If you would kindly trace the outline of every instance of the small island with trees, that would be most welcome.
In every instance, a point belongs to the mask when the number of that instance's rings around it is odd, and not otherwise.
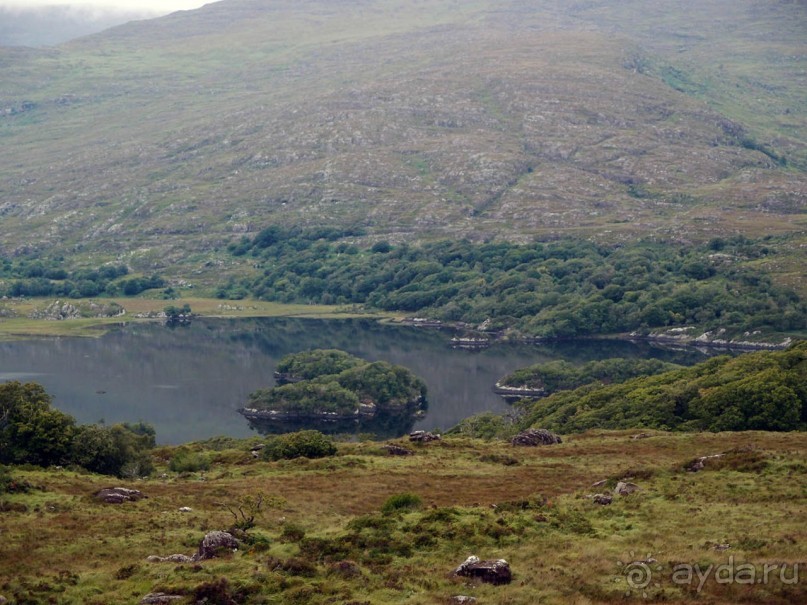
[[[250,421],[253,427],[262,432],[278,432],[298,423],[314,424],[330,432],[343,430],[353,427],[380,433],[401,433],[407,431],[426,408],[426,384],[406,368],[382,361],[370,362],[341,351],[317,349],[288,355],[280,360],[275,375],[278,386],[258,390],[252,393],[245,407],[238,411]]]

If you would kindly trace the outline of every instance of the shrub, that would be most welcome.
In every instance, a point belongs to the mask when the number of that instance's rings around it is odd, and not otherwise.
[[[386,500],[381,509],[383,513],[388,514],[397,511],[419,509],[422,505],[422,501],[420,497],[415,494],[409,493],[402,493],[391,496]]]
[[[27,481],[16,479],[11,475],[10,470],[6,467],[0,464],[0,494],[23,493],[27,492],[31,489],[31,485]]]
[[[305,430],[279,436],[271,440],[264,449],[262,455],[264,459],[269,460],[292,459],[301,457],[314,458],[320,458],[335,455],[337,449],[331,438],[315,430]]]
[[[305,536],[305,530],[299,525],[292,523],[285,523],[279,538],[280,541],[286,543],[296,543],[301,541]]]
[[[172,457],[169,463],[169,470],[179,473],[205,471],[210,468],[210,460],[205,454],[197,452],[192,452],[185,450],[181,450]]]

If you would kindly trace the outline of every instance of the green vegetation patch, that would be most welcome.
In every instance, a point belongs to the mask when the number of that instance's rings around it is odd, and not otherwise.
[[[425,404],[426,388],[425,383],[406,368],[382,361],[369,362],[340,351],[328,350],[315,350],[288,355],[279,361],[277,376],[279,382],[286,383],[273,388],[259,389],[251,394],[246,407],[247,415],[256,410],[315,417],[350,417],[362,415],[373,416],[379,411],[407,409],[419,409]]]
[[[419,245],[379,246],[361,249],[351,243],[333,241],[319,232],[273,226],[229,248],[234,255],[251,255],[262,271],[258,277],[231,282],[217,291],[220,297],[251,295],[264,300],[329,304],[361,303],[373,308],[422,314],[443,320],[482,324],[489,330],[515,329],[520,334],[542,337],[559,337],[639,331],[678,326],[697,326],[707,329],[725,328],[735,334],[758,329],[785,332],[807,328],[807,306],[794,291],[774,284],[758,265],[763,261],[771,262],[775,252],[763,242],[740,237],[714,240],[703,246],[641,242],[612,247],[574,239],[522,245],[502,242],[476,244],[468,241],[438,241]]]
[[[632,379],[617,385],[592,384],[572,391],[563,391],[528,405],[527,424],[567,433],[595,428],[630,428],[643,427],[670,430],[742,431],[747,430],[787,431],[807,429],[807,342],[798,342],[785,351],[748,353],[738,357],[721,356],[696,365],[651,376]]]
[[[581,366],[576,366],[568,362],[560,360],[535,365],[515,371],[501,379],[498,384],[503,387],[522,388],[541,390],[547,395],[556,391],[572,389],[597,381],[605,383],[619,383],[634,377],[651,375],[680,368],[678,365],[655,359],[634,359],[612,358],[588,362]]]

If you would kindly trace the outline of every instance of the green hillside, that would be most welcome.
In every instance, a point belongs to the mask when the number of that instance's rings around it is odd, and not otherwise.
[[[65,255],[73,264],[127,263],[134,271],[164,273],[212,285],[224,274],[246,273],[249,261],[227,254],[226,245],[271,224],[361,227],[356,243],[466,236],[473,240],[551,238],[568,235],[615,243],[645,237],[681,243],[728,235],[784,235],[777,258],[761,266],[802,291],[807,154],[805,4],[740,0],[730,8],[715,0],[676,2],[489,2],[305,1],[224,0],[198,9],[120,27],[49,50],[0,48],[0,255]]]

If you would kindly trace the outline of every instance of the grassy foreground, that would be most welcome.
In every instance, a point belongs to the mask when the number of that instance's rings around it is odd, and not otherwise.
[[[149,498],[120,505],[103,504],[91,498],[95,490],[120,483],[107,477],[64,470],[12,469],[13,476],[35,486],[28,492],[3,496],[0,517],[0,594],[15,603],[138,603],[146,593],[163,592],[183,596],[177,603],[442,604],[456,595],[475,596],[480,604],[655,602],[690,603],[794,603],[807,601],[807,435],[800,433],[647,433],[637,440],[632,432],[591,432],[567,437],[561,445],[517,449],[508,443],[451,438],[414,447],[415,456],[388,456],[379,443],[342,443],[333,458],[271,462],[253,458],[249,449],[261,440],[236,441],[223,438],[184,447],[203,452],[212,463],[208,471],[179,474],[166,469],[175,448],[156,449],[158,472],[152,479],[122,484],[142,490]],[[252,545],[217,559],[187,564],[146,562],[148,555],[192,554],[206,531],[230,528],[238,508],[256,514]],[[450,572],[471,554],[487,559],[505,558],[512,566],[513,583],[500,587],[451,577]],[[641,488],[629,496],[615,496],[610,506],[599,506],[585,496],[607,490],[627,476]],[[682,468],[694,457],[731,451],[721,462],[694,474]],[[422,507],[383,507],[391,496],[406,493],[420,496]],[[265,505],[257,512],[249,506],[261,494]],[[604,487],[591,487],[602,478],[609,481]]]

